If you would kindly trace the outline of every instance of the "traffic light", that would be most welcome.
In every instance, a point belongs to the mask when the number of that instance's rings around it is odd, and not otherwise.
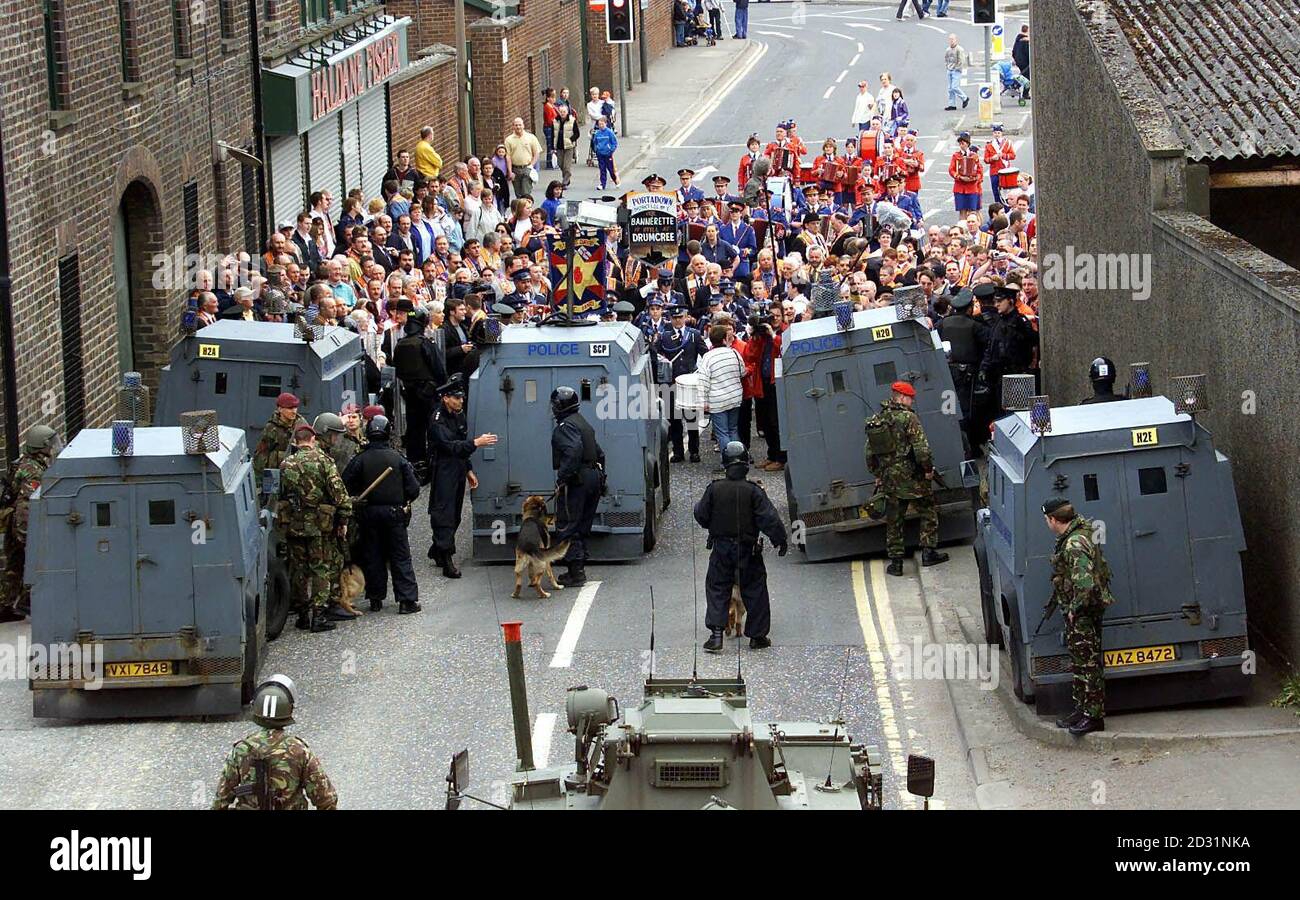
[[[992,25],[996,23],[997,17],[996,0],[974,0],[972,10],[972,23],[978,25]]]
[[[606,0],[606,11],[607,43],[632,43],[635,39],[634,17],[633,8],[636,0]]]

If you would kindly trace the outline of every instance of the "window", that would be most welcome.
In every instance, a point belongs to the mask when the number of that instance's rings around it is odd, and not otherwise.
[[[224,372],[217,372],[215,378],[215,393],[219,395],[223,395],[227,393],[228,377],[228,373]]]
[[[1084,480],[1085,502],[1093,502],[1099,499],[1098,481],[1096,474],[1084,474]]]
[[[190,5],[188,0],[172,0],[173,49],[176,59],[190,59],[193,55],[191,34]]]
[[[236,36],[236,13],[234,0],[218,0],[218,11],[220,22],[220,35],[223,40],[234,40]]]
[[[525,388],[525,403],[535,403],[537,399],[537,382],[534,380],[525,380],[524,386]]]
[[[174,525],[176,521],[174,500],[150,500],[148,505],[149,523],[152,526]]]
[[[258,212],[260,208],[255,171],[253,167],[242,164],[240,168],[241,176],[242,215],[244,231],[243,238],[245,247],[251,250],[259,245]],[[244,147],[245,151],[252,155],[254,149],[251,145]]]
[[[1143,495],[1165,494],[1167,489],[1165,470],[1161,467],[1141,468],[1138,473],[1139,479],[1139,491]]]
[[[301,22],[302,26],[311,26],[328,22],[331,17],[331,0],[299,0]]]
[[[259,383],[258,396],[274,398],[279,396],[282,391],[282,380],[280,376],[270,375],[263,375],[259,377]]]
[[[887,361],[873,365],[873,371],[876,385],[889,385],[898,380],[896,366],[893,361]]]
[[[841,393],[845,392],[845,387],[844,372],[840,371],[835,371],[830,373],[830,393]]]
[[[111,527],[112,523],[111,518],[111,503],[95,503],[94,508],[95,527]]]
[[[118,5],[122,78],[124,82],[133,83],[141,81],[137,26],[135,9],[137,0],[118,0]]]
[[[200,254],[199,217],[199,200],[198,185],[196,181],[191,181],[183,184],[183,208],[186,251],[191,259],[196,259]]]
[[[78,254],[74,253],[59,259],[58,264],[62,367],[64,398],[64,417],[66,433],[69,440],[85,426],[86,397],[83,358],[82,309],[80,291]]]
[[[49,106],[52,112],[68,109],[70,91],[68,65],[69,61],[66,18],[63,0],[43,0],[43,10]]]

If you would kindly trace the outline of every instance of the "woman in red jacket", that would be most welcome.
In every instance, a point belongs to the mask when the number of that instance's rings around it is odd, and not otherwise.
[[[746,373],[742,385],[746,401],[752,399],[757,427],[767,441],[768,459],[760,468],[772,472],[784,470],[786,455],[781,447],[775,387],[775,372],[781,349],[781,336],[775,333],[771,325],[764,322],[755,329],[741,352],[746,364]]]

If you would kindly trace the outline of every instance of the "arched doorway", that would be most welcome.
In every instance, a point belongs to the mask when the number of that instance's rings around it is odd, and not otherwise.
[[[168,316],[169,277],[175,273],[159,271],[159,266],[174,267],[174,261],[164,253],[161,218],[155,189],[144,180],[135,180],[128,185],[119,203],[114,220],[114,273],[117,296],[116,313],[119,372],[140,371],[151,388],[157,388],[160,368],[167,362],[171,335],[167,326]]]

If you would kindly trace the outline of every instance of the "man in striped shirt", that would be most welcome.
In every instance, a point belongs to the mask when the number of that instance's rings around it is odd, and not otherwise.
[[[704,355],[699,364],[698,389],[704,412],[709,415],[714,437],[720,449],[730,442],[739,440],[738,423],[743,393],[742,383],[745,372],[745,363],[728,339],[728,330],[724,325],[716,324],[709,329],[709,339],[713,348]]]

